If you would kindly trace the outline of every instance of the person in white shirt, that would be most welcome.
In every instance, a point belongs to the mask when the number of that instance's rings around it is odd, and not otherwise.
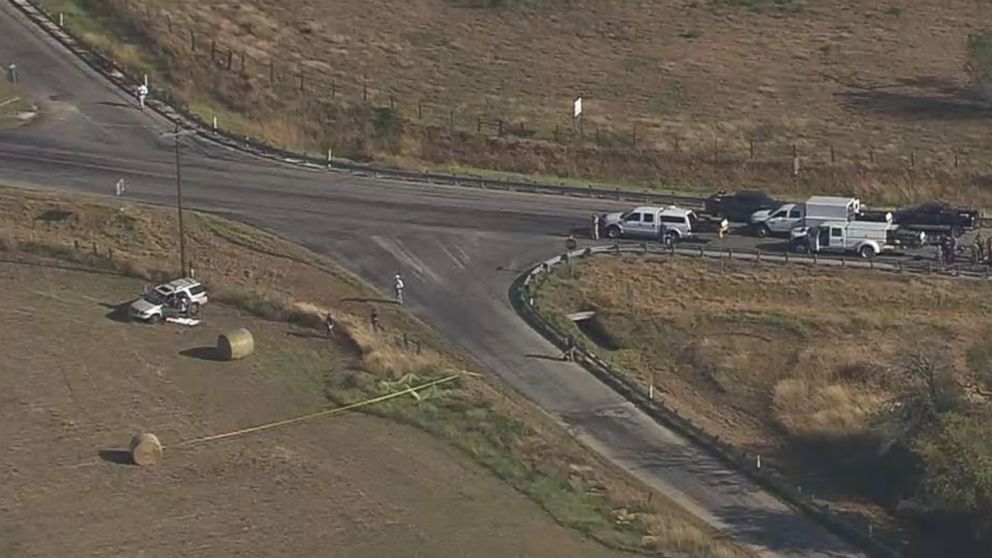
[[[143,84],[140,84],[137,90],[137,95],[141,109],[145,109],[145,100],[148,95],[149,91],[147,86]]]
[[[396,273],[394,277],[394,291],[395,299],[398,304],[403,304],[403,293],[405,286],[403,279],[400,273]]]

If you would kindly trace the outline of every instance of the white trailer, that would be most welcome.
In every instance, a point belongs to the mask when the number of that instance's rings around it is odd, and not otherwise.
[[[797,227],[812,227],[824,221],[853,221],[862,210],[859,198],[852,198],[821,196],[813,196],[804,203],[786,204],[776,209],[755,212],[751,217],[751,226],[753,231],[761,237],[775,234],[788,235]]]
[[[849,222],[854,221],[861,210],[861,201],[857,198],[834,197],[828,196],[814,196],[805,201],[805,214],[801,226],[812,227],[826,221],[844,221]]]

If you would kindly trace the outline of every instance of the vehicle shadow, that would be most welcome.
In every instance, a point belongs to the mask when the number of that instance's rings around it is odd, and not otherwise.
[[[105,314],[105,318],[118,323],[129,323],[132,321],[129,314],[129,303],[125,302],[123,303],[114,304],[106,303],[100,303],[100,306],[110,310]]]
[[[98,455],[102,460],[108,462],[120,465],[124,465],[133,466],[134,464],[131,453],[129,451],[120,449],[109,449],[105,450],[99,450]]]
[[[189,358],[206,361],[218,362],[222,361],[215,347],[211,346],[201,346],[183,350],[179,352],[180,355]]]

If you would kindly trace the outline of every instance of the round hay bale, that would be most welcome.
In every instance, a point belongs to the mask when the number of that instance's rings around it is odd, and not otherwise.
[[[219,335],[217,342],[217,353],[220,358],[224,360],[235,360],[243,358],[251,354],[254,348],[254,343],[252,334],[246,328],[241,328]]]
[[[148,433],[139,433],[134,436],[131,441],[129,446],[133,462],[137,465],[142,466],[148,466],[157,464],[161,460],[163,453],[162,445],[159,440],[154,434]]]

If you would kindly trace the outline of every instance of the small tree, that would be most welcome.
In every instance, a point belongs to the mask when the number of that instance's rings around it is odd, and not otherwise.
[[[953,369],[943,357],[920,353],[916,353],[907,357],[897,372],[897,380],[902,392],[891,401],[880,417],[882,429],[888,432],[888,441],[883,446],[881,453],[885,453],[896,445],[908,446],[920,433],[934,423],[941,414],[954,410],[960,402],[960,389],[955,380]]]
[[[988,101],[992,101],[992,33],[984,32],[969,36],[968,43],[968,60],[965,67],[971,77],[973,83]]]
[[[953,412],[941,416],[935,427],[919,438],[914,446],[915,453],[920,457],[925,473],[923,486],[925,495],[937,510],[970,517],[976,534],[988,536],[992,531],[992,411],[987,407],[968,414]]]

